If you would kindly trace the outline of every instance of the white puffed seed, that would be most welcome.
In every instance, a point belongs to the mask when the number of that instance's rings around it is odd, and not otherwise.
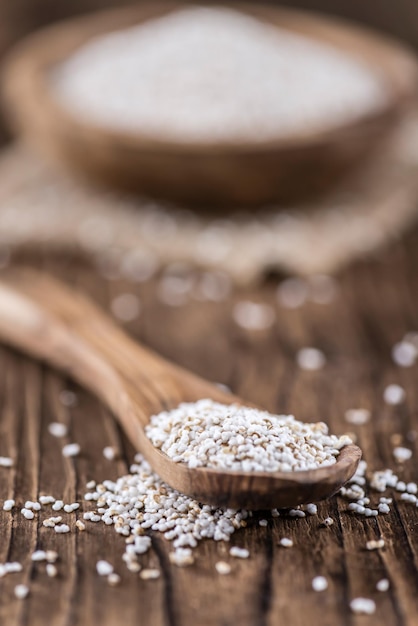
[[[120,583],[121,579],[120,575],[114,572],[113,572],[107,576],[107,581],[110,586],[116,586]]]
[[[47,563],[46,568],[46,572],[48,576],[49,577],[53,578],[57,576],[58,572],[57,567],[52,563]]]
[[[319,370],[323,368],[326,362],[326,358],[323,352],[316,348],[310,347],[306,347],[299,350],[296,356],[296,360],[299,367],[304,370],[311,371]]]
[[[406,492],[403,492],[401,496],[401,500],[405,501],[412,504],[416,504],[417,502],[417,498],[414,494],[410,494]]]
[[[392,498],[382,497],[380,497],[379,502],[381,503],[388,504],[386,505],[392,504],[393,500]]]
[[[15,586],[14,590],[14,594],[17,599],[24,599],[28,596],[29,592],[29,588],[28,586],[23,584],[20,584]]]
[[[52,508],[54,511],[58,511],[62,510],[64,506],[64,502],[61,500],[57,500],[53,503]]]
[[[71,513],[78,509],[80,506],[80,504],[78,503],[70,503],[72,504],[67,504],[63,507],[65,512],[67,513]]]
[[[288,538],[284,537],[286,538],[281,538],[279,542],[279,545],[286,548],[289,548],[293,546],[293,541],[289,538]]]
[[[274,309],[269,305],[260,303],[256,303],[249,301],[241,301],[236,304],[233,310],[233,318],[237,325],[248,330],[259,331],[269,328],[273,325],[275,318]]]
[[[62,450],[62,453],[64,457],[74,457],[79,455],[80,451],[80,445],[77,443],[72,443],[65,445]]]
[[[19,562],[6,562],[5,564],[1,565],[0,566],[0,578],[7,574],[14,573],[18,573],[22,571],[23,569],[23,565]]]
[[[237,546],[234,546],[230,548],[229,553],[232,557],[238,558],[245,559],[249,558],[250,554],[249,550],[245,548],[241,548]]]
[[[76,526],[80,531],[84,531],[86,530],[86,526],[82,520],[77,520],[76,522]]]
[[[386,387],[384,391],[383,398],[386,403],[390,405],[396,405],[400,404],[404,401],[405,397],[405,391],[400,385],[396,384],[391,384]]]
[[[385,592],[389,590],[390,584],[388,579],[384,578],[384,579],[379,580],[376,585],[376,590],[378,590],[380,592]]]
[[[414,364],[416,360],[418,355],[418,351],[415,345],[409,342],[402,340],[402,341],[394,345],[392,349],[392,357],[394,362],[401,367],[410,367]]]
[[[347,510],[352,511],[360,514],[364,514],[365,512],[365,507],[357,502],[353,503],[350,503]]]
[[[66,425],[62,423],[57,422],[53,422],[48,425],[48,430],[51,435],[57,438],[65,437],[68,433],[68,429]]]
[[[140,571],[139,575],[142,580],[154,580],[159,578],[160,576],[160,571],[156,569],[142,569],[144,570]]]
[[[60,523],[61,521],[62,523],[62,516],[54,516],[56,517],[51,517],[47,518],[43,521],[43,525],[46,527],[55,527],[55,525]]]
[[[412,457],[412,452],[410,449],[400,446],[393,448],[393,455],[397,463],[402,463],[408,460]]]
[[[194,558],[192,552],[190,548],[176,548],[178,549],[168,555],[171,563],[179,567],[183,567],[191,565],[194,563]]]
[[[29,501],[29,500],[25,502],[24,508],[36,511],[39,511],[41,508],[41,506],[39,502],[33,501]]]
[[[58,558],[58,553],[54,550],[47,550],[46,553],[46,559],[48,563],[55,563]]]
[[[62,534],[70,532],[70,527],[66,524],[62,524],[60,525],[56,525],[55,524],[54,529],[57,534]]]
[[[317,576],[313,578],[312,583],[312,589],[317,592],[325,591],[328,587],[328,583],[327,579],[323,576]]]
[[[21,511],[22,515],[28,520],[33,520],[34,518],[34,513],[32,510],[24,508],[22,508]]]
[[[141,569],[141,567],[139,563],[135,561],[127,561],[126,566],[129,571],[133,573],[138,573]]]
[[[219,561],[215,564],[215,568],[217,572],[221,575],[227,575],[231,573],[231,565],[224,561]]]
[[[55,498],[52,496],[48,495],[44,495],[39,497],[39,502],[43,505],[54,504],[55,502]]]
[[[371,412],[367,409],[361,408],[355,409],[350,409],[345,412],[345,421],[351,424],[356,425],[364,425],[369,421],[371,416]]]
[[[101,576],[108,576],[113,573],[114,569],[113,565],[108,562],[108,561],[104,560],[100,560],[96,563],[96,567],[97,573]]]
[[[46,560],[46,552],[43,550],[36,550],[36,551],[32,553],[31,558],[32,561],[42,561]]]
[[[398,483],[398,478],[396,474],[394,474],[392,470],[388,469],[385,470],[373,472],[370,482],[370,486],[377,491],[383,492],[389,487],[396,487]],[[386,504],[390,504],[390,501],[385,501]]]
[[[376,607],[375,602],[371,599],[359,597],[354,599],[350,603],[350,608],[353,613],[358,614],[362,614],[371,615],[375,613]]]
[[[13,459],[9,457],[1,456],[0,457],[0,467],[7,468],[9,468],[13,466],[14,464]]]
[[[43,526],[47,528],[51,528],[55,527],[55,522],[51,521],[51,520],[49,517],[42,522]]]
[[[15,505],[15,500],[13,499],[8,499],[4,501],[3,506],[3,510],[6,511],[11,511]]]
[[[114,447],[110,446],[106,446],[103,450],[103,455],[107,460],[112,461],[116,459],[118,455],[117,451]]]
[[[378,540],[369,540],[366,544],[366,549],[370,551],[380,549],[384,547],[385,543],[384,539],[380,539]]]

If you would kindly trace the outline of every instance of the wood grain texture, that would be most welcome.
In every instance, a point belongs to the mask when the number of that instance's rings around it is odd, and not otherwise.
[[[259,513],[250,522],[248,528],[233,535],[231,543],[250,548],[250,560],[232,560],[233,574],[221,577],[213,569],[217,560],[229,560],[227,545],[206,541],[197,548],[195,565],[180,570],[169,563],[170,546],[160,537],[154,537],[152,551],[142,559],[144,564],[161,568],[162,578],[146,582],[127,572],[122,563],[123,542],[110,527],[91,524],[85,533],[54,536],[33,522],[22,522],[20,514],[0,512],[0,560],[22,560],[24,573],[0,578],[0,623],[5,626],[96,626],[136,625],[157,626],[285,626],[338,626],[416,626],[418,615],[418,510],[398,499],[390,514],[373,520],[349,515],[346,501],[335,498],[319,505],[319,516],[296,520],[285,517],[274,519],[266,529],[258,526]],[[19,258],[41,266],[84,290],[105,307],[120,292],[134,292],[140,296],[143,307],[139,320],[128,324],[126,329],[154,350],[205,377],[232,385],[234,392],[275,411],[294,412],[300,420],[326,420],[337,434],[354,429],[371,469],[394,467],[390,437],[398,433],[418,457],[418,442],[410,434],[418,431],[417,366],[403,370],[392,364],[390,347],[408,331],[418,329],[418,230],[383,255],[352,267],[340,277],[341,288],[338,297],[329,305],[310,304],[291,312],[277,307],[277,323],[269,331],[251,334],[233,324],[231,313],[234,300],[245,298],[275,303],[275,282],[266,283],[256,290],[240,292],[224,303],[193,303],[172,309],[158,301],[155,280],[141,285],[101,280],[87,265],[70,258]],[[59,391],[70,386],[64,378],[9,349],[0,349],[0,454],[16,454],[18,462],[13,470],[0,469],[0,499],[15,496],[19,504],[42,493],[81,499],[88,479],[115,478],[125,472],[134,452],[107,411],[89,394],[77,388],[78,405],[64,408],[59,400]],[[64,459],[56,442],[47,431],[47,424],[54,419],[70,423],[69,440],[81,443],[82,453],[77,459]],[[326,367],[320,372],[300,372],[293,359],[298,347],[314,345],[323,349],[328,358]],[[58,549],[60,578],[48,580],[42,566],[31,564],[29,556],[34,547]],[[122,585],[110,589],[94,570],[98,558],[108,558],[122,575]],[[389,407],[381,400],[384,386],[395,381],[406,388],[407,401],[398,407]],[[348,609],[349,600],[359,595],[376,599],[377,609],[374,616],[353,616]],[[372,411],[372,420],[364,426],[348,427],[343,418],[346,409],[362,405]],[[13,585],[24,580],[30,584],[31,594],[25,602],[14,600]],[[101,456],[104,445],[118,445],[124,453],[118,462],[109,462]],[[311,591],[311,579],[318,574],[328,576],[329,590],[321,593]],[[383,550],[372,552],[364,550],[365,542],[382,534],[387,542]],[[417,464],[411,461],[397,472],[406,480],[418,480]],[[375,592],[376,581],[387,576],[392,586],[387,593]],[[294,548],[284,549],[277,543],[284,536],[293,538]],[[334,520],[333,527],[323,528],[318,523],[329,514]]]

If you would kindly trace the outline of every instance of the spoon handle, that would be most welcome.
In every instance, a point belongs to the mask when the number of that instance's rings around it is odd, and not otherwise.
[[[147,424],[151,415],[178,405],[182,401],[217,395],[220,401],[222,393],[214,386],[188,372],[169,363],[130,339],[111,319],[84,296],[50,277],[32,270],[14,270],[3,275],[0,284],[0,340],[29,354],[67,373],[98,396],[107,407],[118,417],[134,444],[139,445],[143,440],[138,428]]]
[[[228,472],[211,468],[190,468],[185,464],[175,462],[155,447],[147,437],[144,428],[152,415],[175,407],[181,402],[208,398],[228,404],[243,401],[225,392],[214,385],[168,362],[131,340],[111,319],[84,296],[50,277],[32,270],[14,270],[3,274],[0,283],[0,340],[26,352],[66,372],[91,391],[113,412],[136,449],[141,451],[162,479],[180,492],[188,494],[200,502],[237,508],[246,507],[257,509],[292,506],[321,499],[332,494],[352,476],[361,456],[360,450],[355,446],[346,446],[333,466],[307,471],[278,474],[262,472]]]

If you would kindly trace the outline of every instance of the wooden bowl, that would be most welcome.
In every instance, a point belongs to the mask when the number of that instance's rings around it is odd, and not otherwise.
[[[304,132],[287,139],[274,139],[261,143],[241,143],[228,141],[212,143],[178,143],[93,125],[77,117],[62,107],[52,92],[49,75],[51,70],[94,36],[133,25],[164,14],[185,5],[168,2],[150,2],[136,6],[108,11],[54,25],[32,36],[16,47],[6,62],[3,75],[3,89],[6,111],[13,126],[55,160],[64,164],[72,170],[100,183],[178,202],[205,205],[249,206],[278,201],[292,201],[321,192],[361,162],[395,126],[415,94],[418,74],[415,56],[398,44],[359,28],[302,12],[257,5],[230,5],[270,23],[330,44],[357,57],[384,76],[389,94],[386,103],[377,110],[371,110],[348,123],[319,132]]]

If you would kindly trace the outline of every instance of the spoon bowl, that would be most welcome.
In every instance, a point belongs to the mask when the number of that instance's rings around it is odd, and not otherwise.
[[[0,340],[52,365],[68,374],[95,394],[115,415],[135,448],[142,452],[152,467],[167,484],[201,502],[222,507],[256,509],[283,508],[324,499],[334,494],[353,476],[361,457],[361,451],[356,445],[347,445],[341,450],[335,464],[308,471],[278,472],[240,472],[207,468],[190,468],[185,464],[175,462],[154,446],[145,434],[145,428],[152,415],[175,408],[182,402],[193,402],[205,398],[225,404],[252,405],[190,372],[166,361],[129,338],[111,319],[89,300],[78,292],[43,274],[30,270],[14,270],[4,274],[0,287]]]

